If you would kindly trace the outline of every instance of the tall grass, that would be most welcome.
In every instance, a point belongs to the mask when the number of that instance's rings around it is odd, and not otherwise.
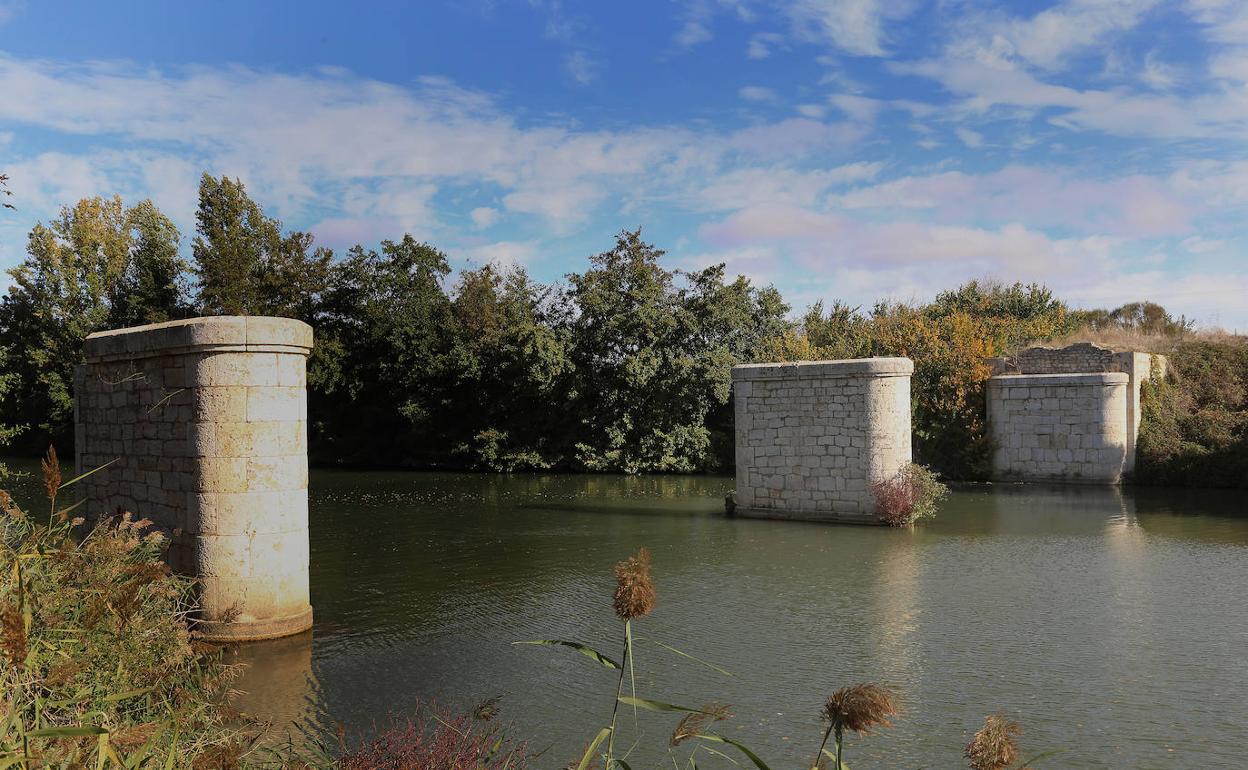
[[[85,530],[83,519],[70,517],[79,504],[61,505],[65,492],[83,477],[63,481],[54,450],[50,450],[42,465],[46,513],[24,512],[7,492],[0,492],[0,589],[0,767],[185,767],[200,757],[228,761],[246,751],[247,736],[227,726],[230,714],[222,705],[232,673],[213,650],[196,642],[186,620],[195,600],[193,581],[172,574],[161,558],[166,541],[148,529],[151,523],[126,514]]]

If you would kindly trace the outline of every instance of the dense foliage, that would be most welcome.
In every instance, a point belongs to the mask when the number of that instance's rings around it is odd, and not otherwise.
[[[128,514],[87,530],[67,514],[74,506],[57,502],[68,497],[54,454],[45,462],[43,482],[49,499],[47,512],[22,511],[7,492],[0,491],[0,689],[0,765],[27,767],[123,766],[128,767],[188,767],[193,759],[204,758],[206,767],[225,767],[219,760],[242,753],[248,743],[228,725],[221,705],[230,675],[216,654],[195,642],[185,620],[194,602],[192,580],[173,575],[161,559],[165,540]]]
[[[1157,379],[1143,386],[1141,429],[1137,445],[1136,482],[1155,485],[1208,486],[1248,488],[1248,341],[1241,337],[1183,339],[1167,350],[1170,370],[1168,380]]]
[[[544,469],[639,472],[685,472],[729,468],[732,456],[731,365],[744,361],[848,358],[873,355],[910,356],[917,364],[912,388],[915,460],[952,479],[982,478],[989,454],[984,422],[985,359],[1033,342],[1084,334],[1190,336],[1190,323],[1149,302],[1133,303],[1114,310],[1071,311],[1042,286],[972,281],[923,305],[881,303],[868,310],[818,302],[794,323],[779,292],[738,277],[730,281],[722,264],[698,271],[669,270],[662,251],[644,240],[640,230],[619,232],[612,247],[590,258],[586,269],[551,285],[534,282],[522,269],[490,266],[453,272],[448,255],[410,235],[335,255],[265,214],[239,181],[203,175],[190,263],[179,258],[180,233],[149,200],[127,208],[120,199],[86,198],[30,232],[26,261],[12,271],[13,285],[0,302],[0,422],[0,441],[28,451],[72,443],[72,373],[89,332],[203,313],[267,314],[299,318],[315,326],[318,341],[309,366],[312,461],[320,463],[472,468],[501,471]],[[1226,416],[1200,401],[1169,408],[1192,413],[1178,430],[1203,434],[1187,442],[1218,452],[1242,432],[1232,390],[1217,394]],[[1155,478],[1189,478],[1172,470]],[[1157,456],[1188,456],[1159,448]]]

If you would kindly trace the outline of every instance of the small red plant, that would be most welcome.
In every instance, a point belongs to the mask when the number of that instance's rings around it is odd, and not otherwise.
[[[871,483],[871,489],[875,498],[877,518],[886,525],[899,527],[911,525],[917,520],[934,516],[937,505],[948,493],[947,487],[939,481],[936,475],[923,466],[911,463],[903,468],[893,477]]]
[[[522,770],[527,766],[528,754],[524,744],[512,742],[503,727],[487,718],[493,716],[493,708],[486,713],[479,707],[474,715],[455,714],[446,709],[422,704],[410,718],[387,729],[358,747],[345,751],[337,763],[340,770],[504,770]]]

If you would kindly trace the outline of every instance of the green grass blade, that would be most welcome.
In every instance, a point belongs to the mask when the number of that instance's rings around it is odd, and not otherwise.
[[[825,748],[826,749],[822,749],[822,753],[827,757],[833,761],[833,763],[837,762],[835,753]],[[840,770],[849,770],[849,767],[842,760],[840,763]]]
[[[593,754],[611,732],[610,728],[604,727],[599,732],[587,748],[583,756],[578,765],[577,770],[587,770],[592,761]]]
[[[96,726],[88,726],[84,727],[71,727],[45,728],[31,731],[26,734],[30,737],[43,738],[95,736],[105,735],[109,732],[104,728]]]
[[[622,696],[618,699],[623,703],[648,710],[652,711],[671,712],[694,713],[702,714],[709,713],[701,709],[693,708],[657,701],[634,697]]]
[[[755,766],[759,770],[770,770],[769,766],[751,750],[739,742],[732,739],[717,735],[709,734],[697,734],[696,737],[704,739],[723,743],[735,747],[745,755]]]
[[[156,688],[152,687],[145,687],[107,696],[103,698],[103,702],[117,702],[130,699],[142,695],[152,692]]]
[[[58,489],[63,489],[72,485],[73,484],[86,478],[118,461],[121,458],[115,458],[89,471],[83,473],[61,484]]]
[[[671,646],[653,639],[642,639],[640,640],[651,643],[703,665],[713,670],[726,676],[734,676],[731,672],[683,651]]]
[[[575,642],[564,640],[529,640],[512,642],[513,645],[563,646],[571,648],[596,661],[605,667],[617,670],[621,670],[621,665],[603,654],[585,645]]]

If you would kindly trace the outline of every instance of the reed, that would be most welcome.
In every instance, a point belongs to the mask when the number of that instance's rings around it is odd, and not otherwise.
[[[6,492],[0,495],[0,693],[0,767],[184,767],[205,754],[242,756],[251,743],[244,730],[227,724],[228,715],[221,707],[232,673],[215,653],[198,644],[186,625],[195,600],[193,581],[171,574],[162,560],[165,538],[150,530],[150,523],[127,514],[86,529],[82,519],[69,517],[77,504],[61,506],[67,490],[88,474],[64,481],[54,448],[49,450],[42,463],[43,490],[49,507],[47,518],[27,515]]]

